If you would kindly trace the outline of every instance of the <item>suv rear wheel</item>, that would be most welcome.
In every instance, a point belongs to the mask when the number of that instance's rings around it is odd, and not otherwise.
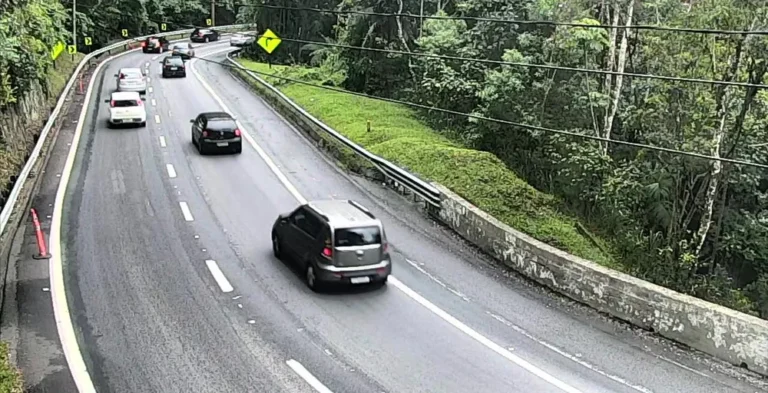
[[[311,263],[307,263],[307,266],[305,272],[305,280],[308,287],[313,291],[319,291],[320,283],[317,279],[313,265]]]
[[[276,258],[281,259],[282,254],[281,243],[280,245],[280,240],[274,232],[272,234],[272,241],[273,253]]]

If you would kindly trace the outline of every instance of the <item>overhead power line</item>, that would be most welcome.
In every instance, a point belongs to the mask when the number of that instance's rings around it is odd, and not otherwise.
[[[767,89],[768,85],[743,82],[722,81],[716,80],[693,78],[686,78],[658,75],[634,73],[590,69],[540,64],[535,64],[485,59],[433,54],[420,52],[412,52],[388,49],[371,48],[324,42],[281,37],[281,41],[341,48],[392,54],[448,60],[520,67],[566,71],[591,74],[609,75],[660,80],[678,82],[728,86],[747,88]],[[257,37],[257,35],[249,34],[245,34],[250,36]]]
[[[249,71],[263,76],[300,84],[344,94],[352,95],[416,108],[429,111],[433,111],[516,127],[536,131],[610,143],[615,144],[685,156],[712,161],[719,161],[739,165],[768,169],[768,164],[764,164],[727,158],[719,158],[697,153],[650,145],[611,139],[568,131],[520,123],[436,107],[400,100],[370,95],[346,90],[334,87],[316,84],[296,79],[249,69]],[[230,68],[239,69],[233,65],[204,58],[196,58],[202,61],[213,63]]]
[[[390,13],[348,10],[337,10],[302,7],[292,7],[263,4],[235,3],[236,6],[271,9],[301,11],[334,14],[348,14],[387,17],[399,17],[419,19],[446,20],[455,20],[499,23],[508,24],[557,26],[583,28],[618,29],[628,29],[654,31],[661,31],[681,33],[720,35],[768,35],[768,30],[727,30],[692,28],[680,28],[664,26],[646,25],[634,25],[630,26],[616,25],[598,25],[579,23],[547,21],[538,21],[492,18],[482,17],[455,16],[419,15],[407,13]]]

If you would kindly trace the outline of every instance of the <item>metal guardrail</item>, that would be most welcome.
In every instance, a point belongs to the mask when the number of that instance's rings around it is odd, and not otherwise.
[[[347,146],[357,154],[365,158],[374,164],[385,176],[406,187],[432,205],[439,208],[441,201],[441,195],[440,191],[427,182],[410,173],[387,160],[372,153],[357,144],[322,122],[299,106],[279,90],[267,82],[257,74],[249,70],[230,57],[232,52],[227,54],[227,60],[236,67],[241,70],[275,94],[288,105],[304,117],[340,142]]]
[[[7,200],[0,213],[0,235],[4,233],[12,212],[15,206],[22,189],[40,155],[51,129],[62,109],[69,92],[74,85],[80,72],[90,60],[105,53],[111,54],[111,51],[124,47],[131,43],[143,40],[151,36],[164,37],[191,33],[195,29],[185,29],[164,33],[154,34],[136,37],[115,43],[95,51],[85,56],[77,66],[61,94],[54,109],[48,119],[30,156],[26,162],[19,175]],[[255,26],[255,24],[241,24],[237,25],[231,25],[217,26],[216,30],[236,30],[249,28]]]

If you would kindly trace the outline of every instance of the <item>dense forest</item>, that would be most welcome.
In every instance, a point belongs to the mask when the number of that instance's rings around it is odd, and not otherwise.
[[[768,4],[749,0],[579,0],[566,2],[547,0],[402,0],[392,1],[356,0],[272,0],[265,6],[240,7],[238,18],[276,31],[285,41],[270,61],[315,66],[325,83],[368,94],[514,122],[515,126],[425,110],[423,119],[464,145],[494,153],[531,185],[562,200],[562,208],[610,243],[610,251],[629,273],[664,286],[768,318],[768,169],[553,133],[551,129],[766,165],[768,95],[762,87],[767,69],[765,35],[694,33],[648,28],[592,28],[588,25],[655,26],[728,31],[766,30]],[[746,83],[745,87],[648,78],[624,73],[645,74]],[[582,28],[555,24],[503,23],[486,19],[565,22],[586,25]],[[614,72],[594,73],[526,65],[547,65]],[[263,61],[265,54],[253,47],[249,55]],[[444,56],[493,60],[484,62],[448,59]],[[435,54],[444,58],[417,56],[408,53]],[[400,53],[363,50],[359,47],[396,51]],[[444,16],[426,20],[411,15]],[[335,11],[323,13],[305,9],[311,8]]]
[[[306,0],[216,1],[216,25],[256,21],[261,29],[269,27],[285,39],[271,62],[315,66],[324,83],[355,91],[514,122],[517,126],[424,110],[423,118],[450,138],[469,147],[494,153],[522,178],[540,191],[557,196],[564,212],[580,219],[591,232],[608,241],[609,251],[630,274],[768,319],[768,173],[766,169],[554,133],[552,129],[614,141],[630,142],[766,165],[768,96],[763,85],[766,71],[766,35],[709,34],[634,28],[640,25],[729,30],[766,30],[768,3],[745,0],[576,0],[567,2],[548,0]],[[0,109],[12,104],[36,84],[44,82],[52,65],[50,50],[57,41],[72,42],[72,1],[42,0],[0,0]],[[210,0],[78,0],[76,41],[83,52],[83,36],[94,37],[93,49],[119,38],[120,29],[128,29],[133,36],[159,31],[159,23],[168,23],[170,30],[202,24],[210,15]],[[646,78],[625,73],[743,82],[751,86],[733,86]],[[564,22],[592,25],[628,26],[632,28],[577,27],[555,24],[500,22],[489,19]],[[484,62],[449,59],[444,56],[492,60]],[[254,47],[249,53],[260,60],[265,56]],[[572,68],[613,71],[609,73],[577,71]],[[286,7],[334,10],[325,13]],[[416,56],[407,53],[433,54],[443,58]],[[354,47],[398,51],[384,53]],[[444,17],[427,19],[403,14]]]

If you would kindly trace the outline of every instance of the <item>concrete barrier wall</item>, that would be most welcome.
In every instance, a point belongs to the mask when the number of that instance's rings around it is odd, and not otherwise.
[[[434,215],[460,235],[502,263],[535,281],[574,300],[642,328],[654,331],[665,337],[739,366],[744,366],[763,375],[768,375],[768,321],[751,316],[658,286],[566,253],[513,229],[492,217],[440,184],[432,184],[441,191],[441,208]],[[314,141],[320,147],[353,171],[376,177],[376,171],[362,158],[329,137],[321,128],[302,116],[282,99],[241,70],[231,69],[234,75],[246,82],[278,111]]]
[[[484,212],[443,186],[435,185],[443,193],[439,218],[463,237],[507,266],[540,283],[579,302],[643,328],[655,331],[662,336],[686,345],[736,365],[746,365],[749,369],[768,376],[768,321],[745,314],[661,287],[574,256],[543,243],[513,229]]]

